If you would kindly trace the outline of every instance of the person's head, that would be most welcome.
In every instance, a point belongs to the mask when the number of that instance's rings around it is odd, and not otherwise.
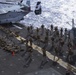
[[[65,33],[67,30],[67,28],[65,28]]]
[[[55,31],[59,30],[58,29],[57,25],[55,28]]]
[[[41,4],[41,1],[39,1],[38,0],[37,5]]]

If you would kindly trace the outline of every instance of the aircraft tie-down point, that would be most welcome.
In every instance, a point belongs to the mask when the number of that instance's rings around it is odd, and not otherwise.
[[[0,9],[0,24],[13,23],[15,23],[19,21],[25,19],[22,17],[26,16],[29,12],[32,12],[30,4],[30,0],[27,0],[25,5],[23,4],[23,0],[22,0],[17,4],[5,2],[5,3],[4,2],[0,2],[0,3],[4,5],[4,4],[10,5],[12,6],[8,7],[7,7]],[[41,8],[41,3],[39,0],[36,5],[35,11],[34,11],[36,15],[40,15],[42,11]]]

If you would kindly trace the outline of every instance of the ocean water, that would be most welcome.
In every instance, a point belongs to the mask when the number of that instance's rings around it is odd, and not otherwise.
[[[60,29],[61,27],[71,29],[72,27],[72,20],[74,17],[75,23],[76,26],[76,0],[47,0],[49,1],[45,0],[31,0],[31,8],[34,12],[37,1],[41,1],[42,5],[41,3],[42,7],[42,14],[40,15],[35,15],[35,13],[33,12],[30,13],[23,18],[26,18],[22,21],[20,22],[26,25],[33,25],[36,29],[36,27],[40,27],[43,23],[47,29],[48,28],[49,28],[52,23],[54,26],[58,26]],[[26,0],[23,2],[25,3]]]
[[[24,20],[20,21],[20,23],[22,23],[29,26],[29,25],[33,25],[35,28],[38,27],[40,27],[43,23],[47,29],[48,28],[49,28],[52,23],[54,26],[58,26],[60,29],[61,27],[71,29],[72,27],[72,20],[74,17],[75,23],[76,26],[76,0],[30,0],[31,2],[31,10],[33,10],[34,12],[36,5],[37,1],[41,1],[42,10],[42,14],[40,15],[35,15],[35,13],[33,12],[31,12],[25,16],[24,15]],[[24,4],[26,4],[26,0],[24,0],[23,3]],[[8,0],[1,0],[4,1],[10,1]],[[19,1],[21,0],[17,0]]]

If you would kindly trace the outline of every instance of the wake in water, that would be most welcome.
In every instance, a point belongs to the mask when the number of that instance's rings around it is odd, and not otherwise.
[[[75,23],[76,26],[76,1],[74,0],[48,0],[50,1],[44,0],[32,0],[34,1],[31,0],[31,8],[34,12],[35,9],[35,8],[37,1],[41,1],[42,5],[42,14],[37,16],[38,15],[33,14],[35,13],[33,12],[29,13],[28,15],[23,18],[26,18],[22,21],[19,21],[22,23],[26,25],[33,25],[36,29],[36,27],[40,27],[43,23],[44,24],[46,28],[50,28],[48,27],[52,24],[55,26],[62,27],[70,29],[72,28],[72,20],[74,17]],[[16,1],[14,0],[2,0],[2,2],[7,1]],[[2,5],[4,6],[0,6],[2,9],[2,7],[6,7],[6,5]],[[26,0],[24,0],[23,3],[24,5],[26,2]],[[22,0],[17,0],[18,2]]]
[[[48,28],[49,26],[49,25],[53,24],[55,26],[62,27],[66,28],[71,29],[72,25],[72,19],[73,17],[76,23],[76,8],[75,10],[76,6],[75,4],[76,4],[75,0],[57,0],[59,1],[55,0],[48,0],[50,1],[44,0],[40,0],[42,3],[42,10],[43,8],[42,12],[43,11],[41,15],[40,16],[36,16],[33,12],[29,13],[26,17],[25,15],[25,20],[21,21],[21,23],[23,23],[27,25],[33,25],[35,27],[39,27],[43,24],[46,25],[44,26]],[[31,2],[32,11],[33,10],[34,10],[36,3],[38,0],[35,0]]]

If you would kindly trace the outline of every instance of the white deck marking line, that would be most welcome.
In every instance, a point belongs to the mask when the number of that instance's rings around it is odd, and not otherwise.
[[[19,29],[24,29],[16,25],[12,25]]]
[[[76,71],[76,67],[72,65],[69,64],[61,59],[60,59],[56,62],[58,63],[63,67],[66,69],[69,67],[71,68],[71,71]],[[38,51],[38,52],[42,54],[42,48],[34,44],[32,44],[33,49]],[[55,60],[53,60],[54,58],[54,54],[53,56],[50,52],[46,51],[47,57],[53,61]],[[20,36],[18,37],[16,37],[20,42],[22,38],[22,40],[26,40],[26,39]],[[56,60],[58,58],[56,55]]]

